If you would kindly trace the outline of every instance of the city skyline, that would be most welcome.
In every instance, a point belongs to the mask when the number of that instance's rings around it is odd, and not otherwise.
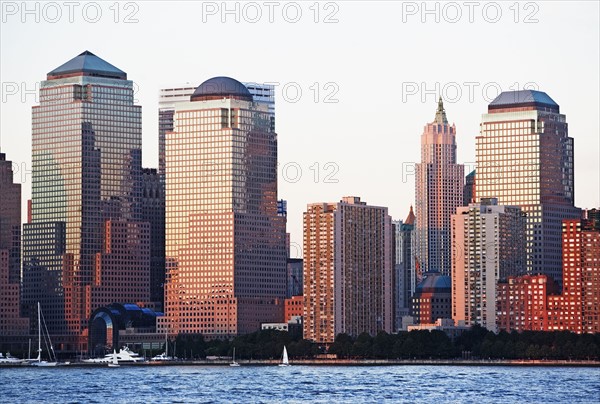
[[[209,59],[188,51],[191,42],[174,43],[150,32],[160,17],[173,18],[172,12],[142,1],[136,24],[115,24],[108,9],[103,10],[105,18],[95,25],[76,18],[72,26],[29,21],[9,16],[1,29],[1,71],[5,98],[1,110],[2,149],[19,168],[30,167],[30,107],[35,104],[34,96],[26,94],[47,70],[44,66],[57,66],[74,55],[88,49],[129,72],[136,82],[136,97],[143,108],[143,167],[158,167],[157,95],[160,88],[179,82],[200,82],[213,76],[226,75],[243,80],[281,83],[275,90],[278,113],[277,129],[280,144],[279,173],[280,197],[289,201],[288,228],[296,248],[301,245],[301,213],[308,202],[333,200],[340,195],[357,194],[377,205],[388,206],[393,219],[402,219],[414,198],[414,174],[410,173],[417,160],[422,123],[429,119],[440,91],[458,129],[458,162],[467,164],[465,174],[471,171],[475,161],[475,140],[483,113],[499,87],[503,90],[515,89],[531,83],[552,96],[569,118],[569,133],[575,140],[575,205],[586,209],[600,205],[598,167],[597,92],[585,90],[598,87],[598,25],[593,23],[599,5],[589,2],[571,10],[549,2],[539,2],[538,23],[523,23],[524,9],[518,23],[514,23],[512,11],[503,5],[503,17],[496,25],[485,21],[478,12],[472,25],[465,18],[454,25],[442,19],[437,24],[431,16],[424,24],[420,15],[408,16],[404,23],[401,5],[386,4],[372,8],[340,1],[335,24],[321,23],[328,12],[321,10],[320,23],[315,24],[307,4],[303,11],[303,20],[295,25],[282,20],[279,13],[273,24],[226,21],[231,31],[224,39],[251,28],[268,36],[269,29],[276,28],[288,34],[287,40],[270,37],[271,45],[265,48],[278,51],[264,61],[251,59],[256,50],[241,48],[236,55],[231,55],[209,42],[201,45]],[[566,54],[541,69],[528,61],[531,57],[527,47],[513,46],[515,41],[502,39],[507,35],[514,40],[534,33],[551,39],[536,45],[536,53],[553,54],[557,46]],[[137,53],[109,45],[130,32],[147,32],[150,40],[141,45]],[[446,47],[460,63],[448,63],[441,67],[424,61],[430,48],[438,44]],[[476,51],[487,43],[494,43],[498,65],[483,64],[475,59]],[[194,25],[187,19],[202,14],[200,9],[187,4],[188,12],[178,11],[180,35]],[[15,174],[23,185],[23,199],[30,197],[30,175],[20,171]],[[352,28],[360,20],[375,28],[359,38]],[[218,14],[196,27],[201,31],[223,24]],[[182,53],[178,64],[167,63],[162,56],[170,49]],[[336,87],[323,87],[330,82],[337,85],[336,104],[323,101]],[[381,114],[395,117],[393,125],[367,118]],[[69,30],[83,27],[90,33],[84,37],[69,37]],[[292,103],[294,84],[298,82],[303,92],[299,102]],[[526,61],[520,65],[500,61],[502,55]],[[408,33],[420,36],[419,45],[403,40]],[[463,97],[454,97],[452,83],[458,83]],[[314,102],[315,91],[309,88],[317,81],[319,85],[318,103]],[[312,67],[303,62],[309,58],[324,61]],[[471,101],[466,81],[476,83]],[[469,34],[472,27],[482,30],[480,39]],[[70,44],[59,49],[48,45],[48,41]],[[233,62],[241,58],[257,61],[251,64]],[[487,83],[490,94],[485,99],[481,90]],[[296,170],[300,166],[303,175],[294,183]],[[377,67],[366,61],[377,55]],[[281,91],[287,82],[289,93],[285,98]],[[579,70],[577,75],[568,73],[575,64]],[[557,31],[556,26],[566,26],[571,29]],[[17,83],[15,95],[9,83]],[[10,37],[20,37],[18,45]],[[396,52],[380,52],[388,47]],[[309,147],[319,141],[320,148]]]

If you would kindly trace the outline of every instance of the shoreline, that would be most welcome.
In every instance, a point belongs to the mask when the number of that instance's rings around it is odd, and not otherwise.
[[[478,360],[453,359],[445,360],[432,359],[428,360],[380,359],[300,359],[296,360],[290,359],[290,366],[505,366],[566,367],[600,367],[600,361],[590,360]],[[137,363],[120,363],[120,367],[189,366],[217,366],[226,367],[230,365],[230,360],[182,360],[178,361],[149,361]],[[237,360],[241,366],[277,366],[280,360]],[[56,368],[89,368],[108,367],[106,363],[71,362],[67,365],[59,366]],[[26,364],[0,364],[0,368],[9,368],[34,367]]]

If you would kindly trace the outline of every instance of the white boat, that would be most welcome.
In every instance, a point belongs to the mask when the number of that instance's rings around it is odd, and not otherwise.
[[[12,356],[7,352],[6,356],[4,356],[1,352],[0,355],[0,365],[5,364],[9,365],[10,364],[16,365],[26,362],[23,360]]]
[[[153,361],[172,361],[177,359],[176,357],[168,355],[168,340],[167,333],[165,333],[165,352],[155,356],[150,359]]]
[[[137,363],[144,362],[144,358],[139,356],[139,354],[130,351],[128,347],[123,347],[118,353],[114,352],[106,355],[102,358],[96,358],[86,359],[82,362],[89,363],[111,363],[114,361],[114,357],[116,354],[117,363]]]
[[[58,365],[54,351],[47,328],[41,312],[41,306],[38,301],[38,357],[33,361],[31,363],[32,366],[43,367],[53,367]],[[44,340],[47,335],[49,346],[48,352],[50,361],[46,361],[41,359],[42,350],[41,346],[42,334],[42,322],[44,325],[44,331],[45,329]]]
[[[235,361],[235,346],[233,349],[233,360],[230,364],[231,367],[238,367],[241,365]]]
[[[284,347],[282,357],[282,362],[277,366],[284,367],[290,366],[288,358],[287,350],[285,346]]]
[[[110,362],[108,363],[108,367],[120,367],[119,363],[118,362],[117,354],[115,350],[113,350],[112,358],[112,362]]]

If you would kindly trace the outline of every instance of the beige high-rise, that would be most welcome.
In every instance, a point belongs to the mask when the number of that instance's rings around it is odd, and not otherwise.
[[[338,333],[345,333],[356,336],[364,332],[375,335],[382,330],[391,333],[393,326],[393,242],[391,219],[385,207],[370,206],[356,197],[345,197],[338,203],[317,203],[308,205],[307,210],[304,214],[304,338],[321,343],[332,343]]]
[[[203,82],[191,96],[189,102],[179,102],[174,106],[173,130],[165,133],[166,225],[166,266],[165,317],[158,320],[159,332],[201,334],[211,338],[227,337],[259,330],[261,323],[282,322],[286,284],[286,257],[285,218],[277,215],[277,136],[272,129],[268,106],[254,100],[252,95],[242,83],[227,77],[216,77]]]
[[[455,215],[452,215],[452,316],[455,321],[464,321],[468,327],[477,324],[492,331],[497,332],[496,309],[496,291],[498,281],[522,273],[525,267],[525,218],[519,207],[497,205],[497,199],[483,199],[478,203],[473,203],[466,207],[459,207]]]

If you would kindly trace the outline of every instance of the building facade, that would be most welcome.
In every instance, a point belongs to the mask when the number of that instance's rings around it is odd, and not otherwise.
[[[201,334],[213,338],[222,338],[257,331],[262,323],[280,322],[283,318],[286,278],[285,218],[277,215],[277,136],[271,129],[270,111],[264,103],[255,102],[252,95],[242,83],[228,77],[214,77],[198,86],[188,101],[177,103],[174,108],[173,130],[165,135],[166,224],[166,282],[165,317],[159,319],[159,330],[170,333]]]
[[[293,297],[285,299],[285,309],[284,322],[288,322],[292,320],[292,318],[297,317],[304,317],[304,296],[293,296]]]
[[[5,153],[0,153],[0,250],[7,250],[8,254],[8,282],[15,284],[20,284],[21,280],[21,184],[13,182],[13,169],[12,162],[7,160]]]
[[[464,172],[464,165],[457,164],[456,153],[456,127],[448,123],[441,96],[440,98],[434,121],[425,126],[421,139],[421,163],[416,165],[416,209],[415,242],[414,251],[418,265],[422,272],[437,271],[449,276],[451,271],[451,216],[463,202]]]
[[[127,79],[127,74],[87,50],[49,73],[41,84],[39,105],[32,107],[32,198],[31,221],[23,226],[23,306],[28,315],[34,315],[36,302],[40,302],[51,334],[73,341],[72,336],[85,336],[90,315],[97,299],[113,302],[134,299],[147,301],[149,297],[149,261],[142,255],[128,257],[118,266],[105,255],[107,246],[115,249],[115,241],[106,239],[116,234],[106,229],[124,226],[129,234],[140,235],[136,243],[149,243],[143,236],[148,227],[141,220],[141,189],[142,179],[141,156],[141,107],[134,104],[133,82]],[[134,284],[118,282],[112,277],[124,275],[137,280]],[[62,346],[66,350],[86,349],[85,343],[78,346]],[[102,288],[105,281],[115,283],[110,292]],[[147,246],[134,251],[141,253],[148,250]],[[97,287],[103,295],[93,295]],[[106,261],[110,267],[102,266]]]
[[[527,216],[527,269],[530,274],[548,274],[561,284],[562,270],[561,236],[562,220],[581,217],[580,210],[574,207],[574,141],[568,134],[568,128],[565,115],[560,113],[559,106],[544,92],[529,90],[502,92],[488,107],[488,113],[483,115],[479,135],[476,139],[476,157],[477,171],[476,192],[477,198],[497,198],[499,204],[519,206]]]
[[[597,221],[588,219],[577,220],[564,220],[562,236],[563,244],[563,285],[561,293],[550,277],[544,275],[509,278],[508,282],[499,284],[499,293],[498,310],[500,319],[500,328],[507,331],[512,330],[560,331],[566,330],[578,333],[600,333],[600,227]]]
[[[465,325],[470,326],[477,324],[490,330],[496,332],[496,289],[498,281],[512,276],[516,276],[526,272],[525,245],[525,219],[519,207],[498,205],[495,198],[482,198],[480,203],[473,203],[466,207],[459,207],[452,217],[452,239],[453,245],[452,290],[453,318],[455,322],[464,321]]]
[[[21,184],[13,182],[13,171],[12,162],[7,160],[4,153],[0,153],[0,337],[11,336],[24,336],[29,334],[29,319],[21,317],[20,300],[20,292],[21,278],[20,273],[21,241]]]
[[[286,298],[290,298],[296,296],[303,296],[303,259],[297,258],[287,258],[287,279]]]
[[[309,204],[304,216],[304,338],[321,343],[332,343],[337,334],[344,333],[356,336],[364,332],[374,335],[381,331],[391,332],[393,325],[393,252],[391,219],[387,212],[387,208],[368,205],[357,197],[345,197],[338,203],[325,203]]]
[[[165,203],[164,186],[156,169],[143,168],[142,173],[142,220],[150,224],[150,300],[155,303],[162,309],[164,302],[165,262]]]
[[[475,183],[476,179],[476,170],[471,171],[465,178],[465,182],[463,194],[463,206],[467,206],[471,203],[477,202]]]
[[[165,166],[165,141],[167,132],[173,132],[175,107],[178,103],[187,103],[196,90],[200,83],[186,83],[175,86],[160,89],[159,94],[159,174],[164,184]],[[268,108],[270,124],[270,130],[275,133],[275,86],[270,84],[247,82],[243,82],[244,85],[252,95],[255,102],[263,104]],[[228,90],[217,83],[212,83],[214,91]]]
[[[412,205],[405,221],[393,221],[394,230],[395,236],[394,241],[395,245],[394,266],[394,276],[395,288],[394,293],[395,311],[394,330],[399,330],[402,326],[402,317],[409,315],[411,307],[411,302],[412,296],[415,292],[416,282],[414,263],[414,257],[412,248],[414,239],[414,226],[415,218]]]
[[[503,331],[510,332],[513,330],[520,331],[540,331],[549,329],[548,301],[549,295],[556,295],[558,292],[558,285],[551,278],[546,275],[524,275],[522,276],[512,276],[499,282],[497,288],[497,325],[498,331]]]
[[[414,295],[412,299],[411,314],[416,324],[434,324],[439,319],[448,319],[452,318],[452,309],[451,278],[438,272],[427,272],[423,274],[423,279],[417,286]]]

